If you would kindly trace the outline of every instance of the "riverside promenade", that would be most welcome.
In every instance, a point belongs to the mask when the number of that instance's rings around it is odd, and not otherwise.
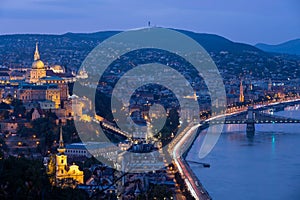
[[[203,125],[195,125],[193,124],[192,128],[186,132],[179,142],[175,145],[173,153],[173,158],[176,165],[181,176],[184,180],[188,189],[193,197],[197,200],[210,200],[212,199],[208,193],[200,182],[197,177],[193,172],[189,165],[184,159],[181,155],[182,151],[183,150],[184,150],[183,146],[188,147],[190,142],[191,142],[191,138],[196,135],[198,127]]]

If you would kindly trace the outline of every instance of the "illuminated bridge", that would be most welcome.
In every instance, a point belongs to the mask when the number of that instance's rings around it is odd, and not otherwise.
[[[115,133],[116,133],[127,138],[132,138],[132,134],[129,133],[125,131],[123,131],[120,129],[111,124],[110,124],[107,122],[101,122],[102,127],[114,132]]]
[[[247,111],[242,112],[238,114],[235,114],[225,117],[225,120],[223,117],[223,120],[219,119],[211,120],[209,122],[205,121],[206,122],[200,122],[203,124],[207,123],[212,124],[247,124],[247,134],[253,134],[255,131],[255,124],[267,124],[288,123],[300,123],[300,119],[297,119],[279,116],[269,114],[262,112],[267,108],[262,108],[254,109],[253,107],[249,107]],[[281,107],[285,105],[281,105],[281,106],[276,108],[283,108]]]

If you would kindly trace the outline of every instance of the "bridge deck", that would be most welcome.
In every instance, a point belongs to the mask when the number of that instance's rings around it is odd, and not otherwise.
[[[268,124],[287,123],[300,123],[300,119],[287,118],[285,117],[273,115],[268,114],[260,112],[256,110],[252,113],[254,113],[254,118],[253,120],[249,120],[247,119],[247,115],[248,113],[246,111],[239,114],[234,115],[226,117],[225,119],[219,120],[221,119],[212,120],[211,119],[210,124],[245,124],[249,123],[262,124]],[[206,123],[208,122],[204,122],[202,123]]]

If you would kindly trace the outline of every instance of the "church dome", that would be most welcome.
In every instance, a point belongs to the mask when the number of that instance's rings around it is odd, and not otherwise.
[[[65,71],[63,67],[59,65],[55,65],[50,68],[54,73],[64,73]]]
[[[45,69],[44,63],[40,60],[37,60],[33,62],[32,65],[32,69]]]

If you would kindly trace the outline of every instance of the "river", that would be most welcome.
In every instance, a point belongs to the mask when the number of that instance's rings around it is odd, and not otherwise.
[[[189,164],[201,182],[213,198],[217,200],[254,200],[266,200],[270,199],[275,200],[279,199],[296,200],[300,200],[300,124],[258,124],[256,127],[256,133],[253,139],[247,139],[245,131],[247,125],[225,125],[222,134],[214,148],[205,158],[199,160],[198,154],[205,130],[201,132],[187,155],[187,160],[209,163],[211,167],[207,168],[194,164]],[[274,113],[274,115],[285,116],[300,119],[300,107],[299,106],[289,107],[282,111]]]

